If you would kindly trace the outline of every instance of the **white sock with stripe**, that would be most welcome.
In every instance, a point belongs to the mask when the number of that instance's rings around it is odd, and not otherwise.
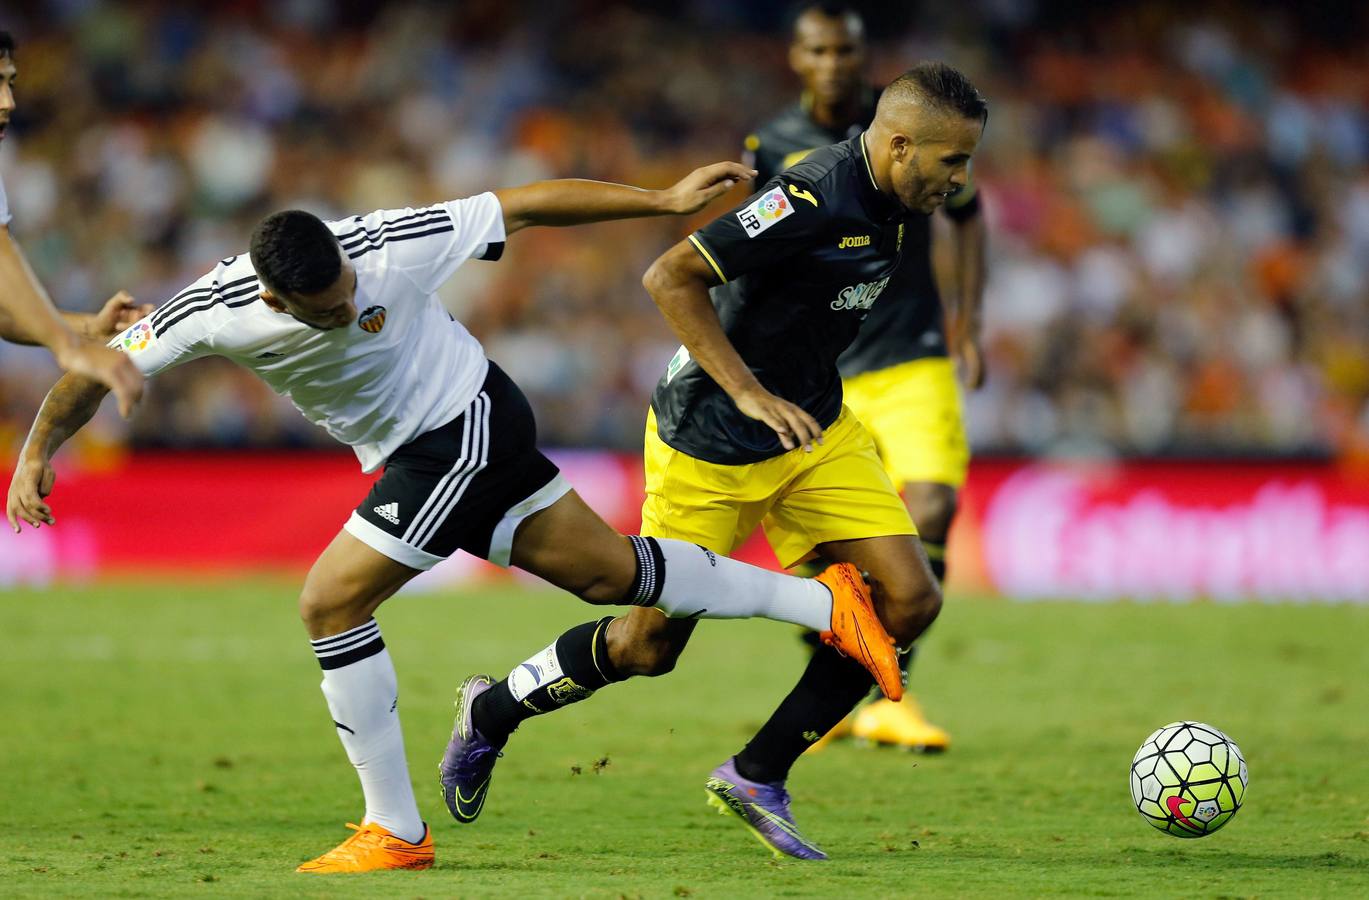
[[[424,829],[409,776],[397,706],[397,675],[375,620],[333,636],[310,641],[323,671],[322,689],[332,715],[336,731],[360,779],[366,804],[365,821],[377,823],[402,839],[415,843],[422,840]]]
[[[821,632],[830,629],[833,601],[829,588],[813,579],[789,576],[745,564],[684,541],[635,536],[629,536],[638,557],[638,575],[628,602],[643,606],[654,606],[674,618],[696,617],[711,619],[760,617],[804,626]]]

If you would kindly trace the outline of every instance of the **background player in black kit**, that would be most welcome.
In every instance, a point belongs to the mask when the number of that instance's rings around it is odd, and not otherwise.
[[[986,227],[972,180],[941,207],[952,224],[950,232],[956,271],[953,316],[948,330],[932,266],[932,219],[925,215],[909,219],[903,262],[838,365],[844,380],[845,403],[867,428],[915,523],[938,580],[946,573],[946,543],[969,462],[960,389],[951,359],[952,350],[964,382],[973,390],[984,382],[984,369],[979,341],[981,296],[983,291]],[[864,23],[858,13],[841,3],[816,3],[803,7],[795,17],[789,59],[803,86],[801,100],[758,128],[745,142],[747,160],[758,172],[757,187],[806,157],[817,148],[848,139],[866,129],[874,117],[878,92],[865,77]],[[910,749],[940,751],[950,746],[949,733],[927,721],[910,690],[899,704],[880,698],[834,727],[826,739],[848,736]],[[906,673],[915,653],[902,657]]]

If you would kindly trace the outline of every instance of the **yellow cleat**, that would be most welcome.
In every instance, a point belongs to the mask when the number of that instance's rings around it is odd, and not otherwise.
[[[874,744],[892,746],[911,751],[942,752],[949,748],[950,741],[949,734],[943,729],[928,722],[910,693],[899,704],[884,699],[873,702],[857,712],[852,728],[852,736],[858,740]]]
[[[833,742],[851,737],[855,715],[852,713],[843,718],[839,723],[805,749],[804,754],[820,752]]]
[[[322,874],[375,871],[397,869],[428,869],[434,864],[434,848],[430,830],[425,823],[423,837],[419,843],[410,843],[394,835],[378,824],[368,823],[360,826],[347,822],[347,827],[354,830],[354,834],[334,849],[311,861],[300,865],[296,872]]]

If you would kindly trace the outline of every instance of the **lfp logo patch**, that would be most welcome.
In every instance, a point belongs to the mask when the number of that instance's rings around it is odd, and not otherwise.
[[[121,337],[122,348],[125,352],[134,353],[142,351],[150,344],[152,337],[152,329],[149,323],[145,321],[140,321],[128,329]]]
[[[777,188],[766,192],[735,214],[749,237],[756,236],[794,212],[794,207],[781,190]]]
[[[382,306],[371,306],[362,312],[358,320],[358,324],[361,329],[369,333],[377,333],[381,331],[386,321],[386,308]]]

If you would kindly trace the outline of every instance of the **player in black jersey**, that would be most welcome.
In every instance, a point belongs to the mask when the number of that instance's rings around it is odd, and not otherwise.
[[[816,556],[853,564],[870,575],[884,627],[905,648],[931,624],[941,607],[940,590],[913,523],[865,429],[843,403],[837,360],[883,297],[907,252],[909,224],[928,215],[964,184],[988,113],[984,100],[963,75],[942,64],[923,64],[904,74],[884,91],[869,130],[821,150],[771,180],[741,206],[697,231],[655,261],[643,282],[683,344],[654,392],[645,438],[646,488],[642,533],[696,543],[712,554],[729,555],[761,524],[782,565],[789,567]],[[806,860],[826,857],[794,824],[784,783],[797,757],[850,712],[875,684],[871,673],[829,646],[820,646],[792,692],[744,749],[715,769],[707,784],[711,804],[738,816],[772,852]],[[631,661],[603,681],[669,672],[697,623],[639,608],[613,622],[631,648]],[[506,737],[519,722],[546,709],[487,710],[469,717],[474,730]],[[488,782],[494,747],[462,777],[475,792]],[[878,671],[879,685],[894,700],[903,693],[897,665]],[[579,693],[562,691],[554,708],[584,699]]]
[[[838,365],[844,380],[845,403],[870,432],[894,484],[900,490],[939,581],[945,577],[946,541],[970,462],[960,391],[947,343],[951,344],[964,381],[972,390],[983,384],[984,372],[979,342],[979,310],[983,286],[986,228],[974,184],[970,181],[941,207],[950,221],[957,297],[950,343],[932,265],[932,220],[928,215],[909,218],[904,260]],[[865,78],[864,24],[858,12],[840,3],[814,3],[801,9],[795,19],[789,58],[804,87],[800,101],[759,127],[745,142],[747,161],[758,171],[757,186],[805,158],[813,150],[861,132],[873,120],[877,92]],[[928,722],[909,691],[900,705],[881,698],[835,726],[827,740],[852,734],[859,739],[911,749],[942,751],[950,746],[947,731]],[[902,657],[905,675],[914,655],[911,651]]]

